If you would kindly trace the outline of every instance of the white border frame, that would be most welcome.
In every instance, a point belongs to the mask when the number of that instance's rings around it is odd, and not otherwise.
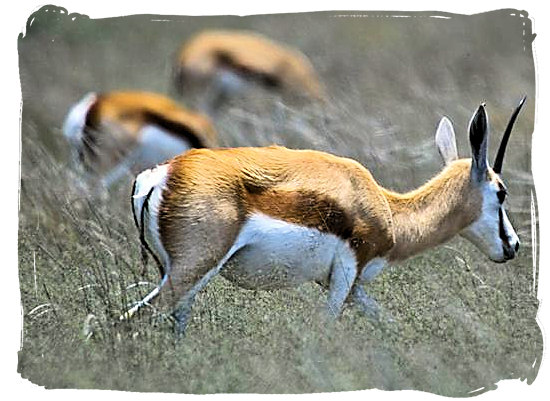
[[[41,2],[37,0],[17,0],[4,8],[4,20],[1,27],[2,50],[8,54],[8,60],[3,62],[2,89],[8,89],[1,99],[2,116],[8,123],[1,136],[9,141],[7,145],[1,148],[0,160],[8,160],[2,166],[1,178],[4,183],[1,210],[5,210],[2,227],[3,282],[7,295],[4,300],[4,328],[1,339],[2,358],[0,377],[2,384],[2,393],[9,395],[17,393],[17,397],[38,396],[42,400],[68,400],[76,396],[88,400],[99,396],[107,400],[127,400],[138,401],[153,397],[157,399],[175,399],[183,396],[197,399],[205,396],[172,394],[128,393],[115,391],[55,390],[45,390],[21,377],[17,371],[17,354],[21,340],[19,331],[13,328],[22,326],[18,272],[17,238],[18,220],[18,197],[20,141],[16,132],[20,134],[20,117],[21,97],[18,66],[17,37],[24,30],[29,15],[44,5],[52,4],[66,8],[70,12],[76,12],[98,18],[137,14],[190,15],[215,15],[226,14],[239,15],[336,10],[357,10],[440,11],[463,14],[471,14],[506,8],[526,10],[533,22],[533,32],[538,35],[533,44],[537,84],[535,127],[532,144],[533,172],[537,196],[540,223],[539,239],[540,243],[538,293],[540,303],[538,320],[543,336],[545,349],[538,376],[533,384],[529,386],[517,380],[500,381],[497,390],[474,397],[481,400],[500,400],[504,397],[542,399],[549,387],[548,355],[545,326],[549,321],[549,309],[546,304],[549,273],[546,266],[550,258],[550,252],[544,247],[550,235],[548,219],[549,185],[545,185],[545,151],[549,149],[549,125],[550,113],[546,112],[548,105],[548,78],[550,71],[548,41],[550,17],[542,0],[507,1],[487,0],[482,2],[467,0],[450,4],[432,0],[419,0],[412,2],[389,0],[370,2],[355,0],[340,0],[331,2],[323,0],[290,1],[284,0],[261,5],[257,2],[235,0],[221,4],[208,0],[202,0],[196,3],[156,0],[151,2],[90,0],[65,0]],[[297,396],[287,395],[283,397],[307,399],[354,398],[374,397],[384,400],[392,400],[404,397],[410,400],[442,398],[434,394],[415,391],[388,392],[379,390],[366,390],[358,392],[302,395]],[[259,395],[213,395],[208,397],[227,397],[231,399],[255,398]],[[283,396],[271,395],[261,395],[266,398],[278,398]]]

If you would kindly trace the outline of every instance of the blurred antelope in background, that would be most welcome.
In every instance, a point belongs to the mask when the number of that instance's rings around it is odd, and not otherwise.
[[[245,31],[205,31],[192,38],[183,45],[177,57],[175,69],[175,85],[180,93],[194,86],[198,86],[202,90],[206,87],[206,96],[202,98],[202,109],[213,115],[227,99],[241,94],[252,85],[258,85],[268,89],[298,97],[319,100],[323,99],[323,89],[309,60],[304,54],[297,50],[271,40],[257,33]]]
[[[109,187],[124,176],[130,174],[135,175],[191,148],[213,147],[217,145],[217,135],[209,119],[201,114],[190,111],[161,95],[152,93],[131,91],[119,91],[106,93],[88,93],[69,110],[63,125],[64,135],[71,146],[74,160],[83,167],[90,178],[99,178],[104,187]]]
[[[489,125],[484,103],[476,110],[469,124],[471,158],[459,159],[453,126],[447,118],[441,119],[434,139],[446,165],[442,171],[421,187],[403,194],[388,190],[379,185],[368,170],[354,160],[312,150],[292,150],[282,147],[193,150],[153,169],[142,172],[135,180],[133,192],[133,212],[143,245],[152,253],[160,268],[162,279],[160,285],[120,318],[127,318],[155,297],[173,309],[179,333],[184,331],[196,294],[218,273],[244,288],[264,290],[293,287],[312,280],[328,288],[328,313],[335,317],[339,315],[346,300],[351,299],[370,316],[378,316],[379,306],[363,289],[362,284],[372,281],[388,263],[395,263],[443,243],[458,234],[469,240],[493,261],[500,263],[515,258],[520,242],[504,210],[506,188],[500,176],[507,142],[517,115],[525,100],[523,98],[509,122],[492,169],[487,160]]]

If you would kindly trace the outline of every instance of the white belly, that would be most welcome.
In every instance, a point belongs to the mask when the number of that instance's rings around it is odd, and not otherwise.
[[[328,282],[332,263],[337,249],[343,242],[338,236],[321,232],[315,229],[305,227],[275,219],[267,216],[258,214],[251,217],[243,227],[237,241],[245,244],[228,261],[221,274],[226,278],[245,288],[252,289],[273,289],[293,287],[309,281]]]
[[[137,154],[135,162],[138,171],[150,168],[186,151],[191,148],[190,143],[181,137],[178,137],[159,127],[153,126],[146,126],[141,130]]]

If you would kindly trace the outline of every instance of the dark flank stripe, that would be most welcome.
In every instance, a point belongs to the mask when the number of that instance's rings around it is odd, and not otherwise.
[[[151,124],[155,125],[162,128],[166,130],[170,133],[176,136],[186,139],[190,144],[194,148],[202,148],[207,147],[205,143],[198,137],[192,129],[184,124],[180,122],[172,120],[166,117],[154,112],[149,111],[145,111],[144,116],[146,121]]]
[[[223,52],[219,51],[216,55],[218,66],[232,70],[236,73],[256,82],[261,85],[263,85],[268,88],[280,88],[282,85],[281,80],[276,75],[267,73],[267,72],[256,71],[246,66],[239,63],[232,55],[227,52]]]
[[[331,197],[311,191],[286,191],[273,188],[264,190],[255,187],[248,193],[247,200],[251,213],[256,211],[275,218],[335,235],[348,243],[355,253],[359,263],[362,264],[381,253],[381,249],[376,249],[376,241],[372,241],[373,236],[377,232],[378,228],[374,226],[366,226],[359,223],[356,214],[352,209],[341,206],[337,200]],[[392,246],[382,241],[381,248]]]

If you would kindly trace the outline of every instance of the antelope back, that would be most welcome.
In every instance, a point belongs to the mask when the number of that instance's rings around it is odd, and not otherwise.
[[[308,96],[319,100],[323,98],[323,91],[312,65],[306,56],[297,50],[275,42],[257,33],[244,31],[206,31],[199,34],[183,45],[177,60],[176,71],[178,90],[191,81],[214,77],[225,69],[239,74],[246,78],[253,80],[268,87],[276,87],[299,94],[303,91]]]

